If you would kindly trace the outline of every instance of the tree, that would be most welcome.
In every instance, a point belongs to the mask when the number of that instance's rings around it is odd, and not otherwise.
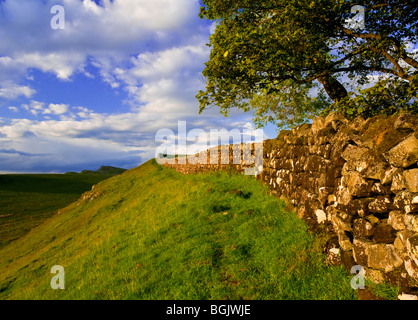
[[[418,63],[416,59],[407,49],[407,45],[417,41],[417,24],[418,8],[415,1],[367,1],[363,3],[341,0],[258,0],[204,0],[199,17],[217,21],[215,31],[210,38],[211,54],[203,72],[206,79],[206,90],[197,94],[201,112],[210,105],[217,105],[223,114],[227,115],[230,108],[236,107],[247,111],[254,109],[257,123],[262,124],[269,120],[282,125],[293,125],[302,122],[304,118],[317,115],[331,104],[346,101],[350,94],[340,81],[341,75],[345,75],[361,84],[371,82],[369,75],[384,75],[386,80],[391,79],[397,83],[410,82],[417,73]],[[365,29],[353,29],[346,22],[352,17],[351,8],[355,5],[362,5],[365,10]],[[318,93],[315,97],[312,93],[316,87]]]

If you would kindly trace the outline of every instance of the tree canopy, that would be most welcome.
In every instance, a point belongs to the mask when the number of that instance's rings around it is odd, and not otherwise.
[[[408,46],[416,44],[418,8],[415,1],[366,1],[362,2],[339,0],[256,0],[204,0],[199,17],[216,21],[216,28],[210,39],[211,54],[203,73],[206,80],[206,89],[197,95],[201,111],[215,104],[225,116],[231,108],[235,107],[248,111],[253,109],[256,123],[262,125],[269,121],[280,125],[294,125],[333,107],[346,105],[353,97],[340,78],[353,79],[362,86],[372,82],[380,75],[383,82],[377,82],[377,87],[368,93],[395,87],[405,88],[397,92],[404,104],[416,111],[416,90],[418,63]],[[348,22],[356,15],[350,12],[355,4],[364,7],[364,29]],[[367,107],[356,108],[356,115],[366,111]]]

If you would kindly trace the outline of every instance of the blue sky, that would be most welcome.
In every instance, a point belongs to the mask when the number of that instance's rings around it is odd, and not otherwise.
[[[203,65],[208,59],[210,50],[206,45],[213,27],[211,22],[198,19],[199,6],[199,0],[115,0],[111,1],[71,0],[52,1],[46,0],[0,0],[0,95],[0,172],[60,172],[96,169],[102,165],[109,165],[132,168],[155,156],[156,147],[161,143],[155,141],[156,131],[166,128],[175,131],[179,121],[187,121],[188,129],[198,128],[208,131],[212,129],[242,129],[248,127],[251,120],[251,114],[234,111],[225,119],[215,108],[198,115],[198,106],[195,96],[204,86],[201,75]],[[54,15],[50,13],[51,7],[58,4],[65,8],[65,29],[52,30],[50,22]],[[273,137],[276,133],[275,128],[269,127],[265,129],[266,137]]]

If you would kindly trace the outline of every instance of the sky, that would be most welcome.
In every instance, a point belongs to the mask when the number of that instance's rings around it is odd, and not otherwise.
[[[103,164],[131,169],[154,157],[156,148],[162,144],[155,139],[158,130],[167,129],[177,132],[179,121],[186,121],[188,130],[198,128],[208,132],[212,129],[243,130],[251,125],[252,114],[235,110],[225,119],[215,107],[198,114],[198,103],[195,97],[199,90],[204,89],[204,81],[201,74],[209,57],[210,49],[207,44],[215,26],[211,21],[201,20],[198,16],[200,5],[198,0],[60,0],[0,0],[0,173],[58,173],[88,169],[96,170]],[[50,12],[54,5],[63,6],[65,20],[57,20],[57,11]],[[274,127],[264,129],[265,138],[273,138],[277,133]],[[63,25],[63,29],[56,28],[57,23]]]

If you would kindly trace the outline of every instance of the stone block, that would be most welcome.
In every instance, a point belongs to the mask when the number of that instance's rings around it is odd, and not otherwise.
[[[359,219],[354,220],[353,227],[353,232],[354,238],[363,238],[363,239],[371,237],[373,235],[374,227],[370,222],[364,219],[361,218]]]
[[[386,272],[390,272],[399,267],[403,264],[402,260],[396,252],[394,245],[388,244],[374,244],[366,247],[367,260],[367,267],[383,270]]]
[[[332,148],[331,144],[325,144],[323,145],[319,145],[315,153],[319,156],[325,159],[330,159],[331,150]]]
[[[371,192],[373,195],[383,195],[390,194],[390,188],[384,185],[379,182],[375,182],[372,187]]]
[[[393,174],[391,187],[391,191],[395,193],[402,190],[406,189],[405,179],[403,174],[402,170],[398,169],[398,171],[394,174]]]
[[[356,171],[351,171],[347,176],[347,188],[350,194],[351,195],[355,197],[366,197],[370,196],[372,188],[374,182],[371,180],[367,180],[363,179],[360,173]]]
[[[414,261],[417,266],[418,264],[418,233],[417,233],[412,236],[407,238],[406,243],[406,248],[408,256]]]
[[[365,162],[367,157],[366,157],[369,153],[369,149],[365,148],[363,148],[349,144],[345,149],[343,153],[342,154],[342,158],[347,161],[348,165],[353,169],[358,171],[361,172],[363,167],[364,167],[368,164]]]
[[[394,199],[393,205],[394,209],[403,211],[406,213],[413,213],[418,212],[418,204],[416,200],[415,202],[416,195],[404,190],[397,193]]]
[[[387,153],[386,157],[388,161],[392,166],[405,168],[410,166],[418,161],[418,140],[413,133],[407,137],[407,138],[391,149]]]
[[[338,237],[338,241],[340,246],[343,251],[349,251],[353,249],[352,243],[350,239],[346,234],[344,231],[340,231],[337,233]]]
[[[355,265],[356,265],[356,263],[353,257],[353,250],[349,250],[351,251],[342,251],[340,252],[341,256],[341,262],[347,272],[350,272],[352,267]]]
[[[402,113],[396,120],[394,124],[394,128],[398,131],[403,132],[408,132],[406,133],[412,132],[418,128],[418,118],[415,114],[411,113]]]
[[[369,160],[366,160],[367,162],[366,166],[362,167],[363,170],[359,172],[361,172],[363,177],[369,179],[381,180],[388,168],[389,167],[387,163],[376,158],[372,157],[369,157]]]
[[[317,219],[317,223],[320,224],[324,223],[325,221],[326,223],[327,217],[327,216],[324,210],[320,209],[316,209],[315,211],[315,215]]]
[[[329,265],[340,265],[341,263],[341,250],[338,241],[338,237],[334,236],[329,239],[325,245],[323,250],[326,256],[326,263]]]
[[[368,215],[364,218],[368,221],[374,225],[377,225],[380,221],[375,215],[371,214],[369,215]]]
[[[357,239],[353,239],[353,257],[357,265],[366,266],[368,265],[368,260],[367,249],[370,245],[370,243],[366,241]]]
[[[331,112],[331,113],[327,115],[323,122],[325,126],[327,126],[331,124],[332,128],[336,131],[342,127],[343,126],[347,125],[349,122],[349,120],[344,117],[340,112]]]
[[[375,200],[373,199],[375,198],[357,198],[359,199],[354,199],[350,201],[347,205],[347,211],[351,213],[349,214],[356,215],[363,217],[370,212],[369,211],[368,205]]]
[[[418,264],[413,261],[415,260],[410,259],[406,259],[404,263],[405,270],[406,270],[408,274],[411,278],[411,285],[416,286],[418,286]]]
[[[416,294],[411,294],[403,293],[399,295],[398,296],[397,300],[414,300],[414,301],[418,300],[418,295]]]
[[[318,171],[326,168],[327,163],[326,162],[323,158],[317,155],[310,155],[307,159],[305,167],[305,171],[312,172]]]
[[[406,214],[404,219],[406,228],[408,230],[410,230],[414,232],[418,232],[418,215],[416,214]]]
[[[409,260],[407,249],[407,240],[415,235],[415,233],[411,231],[407,230],[403,230],[399,232],[398,232],[397,236],[394,242],[394,246],[397,251],[398,255],[404,260],[408,258]]]
[[[398,210],[394,211],[389,212],[388,224],[390,224],[394,230],[402,230],[406,228],[405,221],[405,214]]]
[[[385,281],[385,279],[384,272],[383,272],[379,270],[368,268],[366,266],[365,270],[366,278],[377,284],[386,282]]]
[[[377,196],[373,201],[369,203],[368,208],[370,212],[375,213],[385,213],[391,211],[393,206],[392,202],[392,198],[389,196]]]
[[[394,229],[388,224],[383,222],[383,223],[378,224],[375,228],[374,227],[372,240],[377,243],[382,243],[389,244],[394,242],[396,238],[396,234]]]
[[[413,168],[415,169],[405,170],[403,173],[404,183],[405,185],[407,190],[414,193],[418,192],[418,168]]]
[[[392,182],[393,178],[394,175],[400,172],[402,172],[401,169],[394,167],[390,167],[389,169],[385,170],[385,171],[380,180],[382,181],[380,182],[384,185],[390,184]]]
[[[333,208],[333,210],[331,214],[331,221],[334,227],[334,230],[338,232],[339,231],[346,231],[350,232],[353,230],[352,225],[352,219],[353,217],[347,213],[336,209],[337,208]]]

